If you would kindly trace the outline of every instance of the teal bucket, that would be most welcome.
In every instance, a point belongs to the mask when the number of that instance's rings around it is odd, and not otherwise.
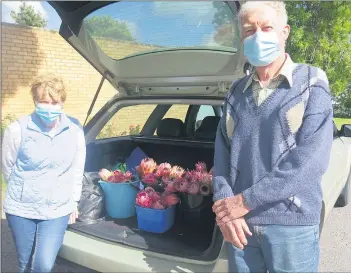
[[[126,183],[115,183],[105,182],[101,180],[99,182],[103,190],[105,199],[105,206],[107,214],[112,218],[120,219],[123,218],[128,218],[132,217],[136,215],[136,211],[135,207],[136,203],[136,197],[139,190],[137,188],[140,182],[138,181]]]

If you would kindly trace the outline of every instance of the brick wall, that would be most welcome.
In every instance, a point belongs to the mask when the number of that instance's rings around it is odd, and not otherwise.
[[[128,135],[130,126],[134,126],[135,129],[139,125],[142,127],[145,123],[150,115],[157,105],[150,104],[148,105],[142,105],[128,106],[123,108],[117,112],[114,116],[108,123],[105,128],[109,128],[106,132],[106,130],[98,137],[101,138],[112,137],[120,135],[126,132]],[[189,105],[173,105],[168,111],[164,117],[165,118],[176,118],[180,119],[184,122]]]
[[[147,45],[137,44],[130,42],[119,41],[117,42],[114,40],[109,39],[95,38],[95,40],[99,46],[106,54],[112,58],[117,59],[119,59],[127,56],[128,55],[138,52],[146,51],[158,48],[153,46]]]
[[[8,114],[12,114],[18,117],[30,113],[33,109],[33,103],[30,94],[30,85],[34,78],[39,75],[45,73],[53,73],[61,77],[64,81],[68,91],[67,100],[64,107],[66,113],[77,118],[83,123],[92,100],[101,79],[101,75],[82,57],[55,31],[2,23],[1,43],[2,47],[1,51],[2,55],[1,70],[2,90],[2,119]],[[150,46],[141,45],[137,45],[126,42],[99,39],[98,44],[111,56],[117,58],[130,54],[137,51],[150,49]],[[145,121],[143,117],[152,111],[152,107],[148,106],[139,106],[126,114],[122,113],[119,115],[124,121],[118,127],[118,131],[122,132],[128,130],[130,124],[139,124],[143,125]],[[110,98],[117,92],[106,80],[103,86],[92,113],[92,115]],[[179,113],[173,112],[173,116],[183,116],[182,108]]]

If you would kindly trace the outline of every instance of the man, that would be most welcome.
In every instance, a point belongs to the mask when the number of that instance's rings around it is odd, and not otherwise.
[[[213,209],[216,214],[216,221],[228,243],[229,272],[309,272],[317,272],[319,260],[319,226],[322,201],[321,178],[328,166],[333,136],[332,107],[328,81],[324,72],[317,68],[302,64],[295,64],[285,52],[285,44],[291,30],[287,23],[287,15],[284,3],[279,1],[247,1],[242,7],[239,13],[239,17],[244,53],[248,60],[256,69],[253,73],[235,82],[226,97],[223,116],[218,127],[215,146],[214,183],[214,202]]]

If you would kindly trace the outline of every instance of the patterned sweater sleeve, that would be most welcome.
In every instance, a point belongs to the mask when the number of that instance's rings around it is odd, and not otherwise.
[[[309,186],[308,177],[322,177],[329,164],[329,160],[333,138],[333,115],[331,97],[329,91],[329,86],[323,71],[323,77],[314,82],[309,87],[309,97],[301,126],[296,135],[296,146],[289,151],[268,174],[259,181],[243,192],[245,202],[250,209],[254,209],[265,204],[276,202],[296,195],[302,191],[308,191]]]

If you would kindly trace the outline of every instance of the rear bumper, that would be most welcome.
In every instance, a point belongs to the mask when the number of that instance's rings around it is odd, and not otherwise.
[[[59,256],[74,263],[94,270],[100,272],[228,272],[228,264],[225,258],[226,254],[223,250],[215,263],[207,263],[192,261],[141,250],[115,243],[105,241],[97,238],[89,237],[71,231],[67,231],[65,236],[64,241],[59,253]]]

